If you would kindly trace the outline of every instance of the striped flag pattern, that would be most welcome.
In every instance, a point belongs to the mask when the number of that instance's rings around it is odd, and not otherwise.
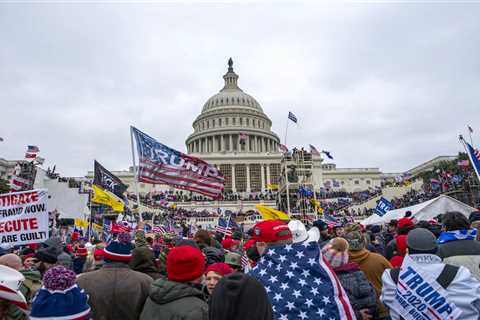
[[[218,224],[215,229],[217,233],[218,232],[221,233],[227,236],[232,236],[233,232],[232,225],[232,223],[230,223],[231,219],[230,218],[228,222],[223,218],[221,216],[218,220]]]
[[[190,156],[164,145],[132,126],[132,130],[137,142],[137,148],[139,156],[139,166],[138,181],[154,184],[167,184],[177,188],[191,191],[205,195],[215,199],[220,199],[224,189],[225,181],[223,174],[214,166],[209,164],[201,159]]]
[[[288,115],[288,119],[289,119],[295,123],[299,122],[298,121],[297,117],[291,112],[289,112]]]

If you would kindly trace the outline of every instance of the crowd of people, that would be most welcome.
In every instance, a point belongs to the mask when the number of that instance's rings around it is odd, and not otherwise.
[[[447,212],[430,221],[416,221],[408,211],[402,219],[391,221],[384,226],[377,225],[365,226],[353,222],[332,225],[323,220],[318,220],[307,226],[297,220],[290,221],[270,220],[259,222],[246,232],[235,229],[218,232],[199,229],[191,235],[185,227],[178,234],[162,233],[146,233],[145,223],[140,221],[132,232],[113,233],[109,240],[83,238],[77,230],[72,230],[63,238],[53,236],[42,243],[3,249],[0,253],[0,319],[183,319],[187,320],[248,319],[329,319],[480,319],[480,243],[478,239],[480,224],[480,210],[467,217],[459,212]],[[341,287],[334,290],[337,279]]]

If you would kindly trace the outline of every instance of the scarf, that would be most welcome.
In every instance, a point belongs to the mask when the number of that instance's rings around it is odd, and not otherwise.
[[[477,229],[467,229],[469,230],[464,229],[466,230],[462,230],[446,231],[441,233],[439,238],[437,242],[439,243],[437,244],[443,244],[451,241],[462,240],[475,240],[477,235]]]

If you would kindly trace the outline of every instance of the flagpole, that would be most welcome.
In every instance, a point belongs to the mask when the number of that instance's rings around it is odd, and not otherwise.
[[[287,171],[287,159],[284,152],[284,154],[283,154],[285,165],[285,182],[286,188],[287,208],[287,214],[290,215],[290,209],[289,190],[289,185]],[[286,148],[288,148],[287,141],[288,128],[289,120],[288,115],[287,117],[286,126],[284,142]],[[288,151],[287,153],[287,158],[288,156]]]
[[[143,221],[143,219],[140,210],[140,204],[138,186],[138,172],[136,167],[136,163],[134,147],[133,131],[133,127],[131,125],[130,129],[131,137],[131,142],[132,158],[134,174],[135,189],[137,200],[137,208],[139,216],[139,221]]]
[[[478,179],[480,180],[480,174],[477,172],[476,171],[474,163],[471,157],[470,153],[467,149],[464,139],[462,135],[459,135],[459,139],[464,148],[470,162],[472,166],[473,171],[477,174]],[[471,185],[469,185],[470,191],[471,191],[470,193],[471,199],[470,204],[472,204],[472,206],[475,206],[475,202],[473,194],[473,190],[471,187]],[[470,184],[471,179],[468,179],[468,183]]]
[[[472,137],[472,131],[473,131],[471,127],[469,125],[468,128],[470,140],[472,147],[474,147],[474,145]]]

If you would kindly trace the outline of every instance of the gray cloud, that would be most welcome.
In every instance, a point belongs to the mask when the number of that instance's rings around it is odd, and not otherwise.
[[[184,140],[192,132],[191,123],[200,112],[204,102],[221,88],[228,57],[234,58],[240,86],[259,101],[274,123],[273,128],[283,140],[287,112],[292,111],[300,118],[300,127],[290,126],[288,145],[310,145],[333,151],[338,165],[352,167],[374,166],[386,171],[402,171],[438,155],[454,154],[461,149],[456,135],[480,119],[479,46],[476,35],[480,27],[479,6],[472,4],[386,4],[346,3],[335,5],[292,4],[249,4],[184,3],[154,4],[0,4],[0,85],[1,135],[6,141],[0,144],[0,157],[21,158],[27,144],[38,144],[49,165],[56,163],[61,172],[68,175],[83,175],[92,168],[94,158],[113,170],[127,168],[131,162],[129,128],[132,124],[169,145],[184,150]]]

